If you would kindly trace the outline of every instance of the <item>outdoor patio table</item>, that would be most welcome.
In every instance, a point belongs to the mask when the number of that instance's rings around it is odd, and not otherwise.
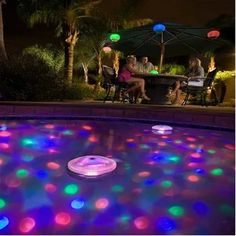
[[[135,74],[134,77],[144,78],[146,82],[146,86],[145,87],[147,96],[152,100],[148,101],[144,100],[143,101],[142,103],[154,104],[165,105],[170,105],[171,103],[170,99],[167,96],[169,92],[170,87],[174,85],[176,81],[185,81],[189,78],[187,76],[181,75],[160,74],[155,74],[146,73],[142,74]]]

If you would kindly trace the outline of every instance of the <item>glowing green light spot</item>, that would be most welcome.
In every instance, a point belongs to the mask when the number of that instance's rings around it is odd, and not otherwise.
[[[158,73],[158,71],[156,70],[151,70],[150,73],[154,75],[157,75]]]
[[[178,206],[173,206],[169,208],[168,211],[170,214],[176,217],[179,217],[183,215],[184,213],[184,209],[182,207]]]
[[[6,203],[4,199],[0,198],[0,208],[4,208],[6,205]]]
[[[207,152],[210,154],[215,154],[217,152],[215,150],[211,149],[210,148]]]
[[[111,41],[116,42],[120,40],[120,35],[115,33],[113,34],[111,34],[110,37],[109,37]]]
[[[69,130],[65,130],[63,133],[65,135],[73,135],[73,131]]]
[[[175,140],[175,143],[178,144],[182,143],[182,141],[180,140]]]
[[[173,185],[171,181],[167,180],[161,182],[161,186],[165,188],[169,188]]]
[[[33,160],[35,158],[31,155],[26,154],[24,155],[23,155],[22,159],[27,162],[29,162]]]
[[[224,204],[220,206],[220,210],[223,214],[227,215],[231,215],[234,216],[235,212],[235,211],[234,207],[231,206],[227,204]]]
[[[68,185],[64,188],[64,192],[69,195],[73,195],[77,193],[79,191],[79,187],[77,185],[73,184],[70,184]]]
[[[120,218],[121,223],[122,222],[126,222],[130,220],[130,216],[128,215],[122,215]]]
[[[35,143],[36,142],[32,139],[28,138],[24,138],[24,140],[23,138],[21,142],[23,146],[25,146],[34,145]]]
[[[122,192],[124,189],[122,185],[115,185],[113,186],[112,186],[111,190],[114,192]]]
[[[16,171],[16,176],[20,178],[24,178],[28,176],[29,172],[27,170],[23,169],[20,169]]]
[[[213,169],[209,172],[213,175],[217,175],[215,176],[222,175],[223,174],[223,170],[220,168],[217,168]]]
[[[170,160],[168,161],[177,162],[180,160],[180,157],[177,156],[173,156],[168,158]]]
[[[140,147],[142,149],[149,149],[151,147],[149,145],[145,144],[141,144]]]

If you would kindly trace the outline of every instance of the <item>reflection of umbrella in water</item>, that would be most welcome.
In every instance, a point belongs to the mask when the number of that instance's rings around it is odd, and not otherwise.
[[[187,55],[195,55],[221,47],[227,43],[221,39],[217,39],[220,34],[218,30],[213,30],[208,28],[190,27],[173,23],[157,23],[155,24],[138,27],[131,29],[118,31],[115,35],[114,33],[110,35],[110,40],[113,41],[111,45],[113,49],[115,49],[123,52],[127,55],[134,54],[137,56],[148,56],[154,58],[160,57],[160,71],[162,66],[164,56],[169,57]]]

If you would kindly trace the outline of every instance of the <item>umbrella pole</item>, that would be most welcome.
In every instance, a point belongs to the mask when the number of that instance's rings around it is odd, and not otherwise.
[[[163,31],[161,34],[161,46],[160,44],[161,50],[160,60],[159,69],[159,73],[161,73],[162,69],[163,61],[165,50],[164,40],[163,35]]]

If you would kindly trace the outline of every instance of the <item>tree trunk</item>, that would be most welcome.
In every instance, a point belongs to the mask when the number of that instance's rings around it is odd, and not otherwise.
[[[82,63],[82,66],[84,71],[84,75],[85,83],[88,84],[88,65],[84,63]]]
[[[4,61],[7,60],[6,50],[5,49],[4,38],[3,23],[2,8],[2,4],[6,3],[5,2],[4,0],[0,0],[0,61]]]

